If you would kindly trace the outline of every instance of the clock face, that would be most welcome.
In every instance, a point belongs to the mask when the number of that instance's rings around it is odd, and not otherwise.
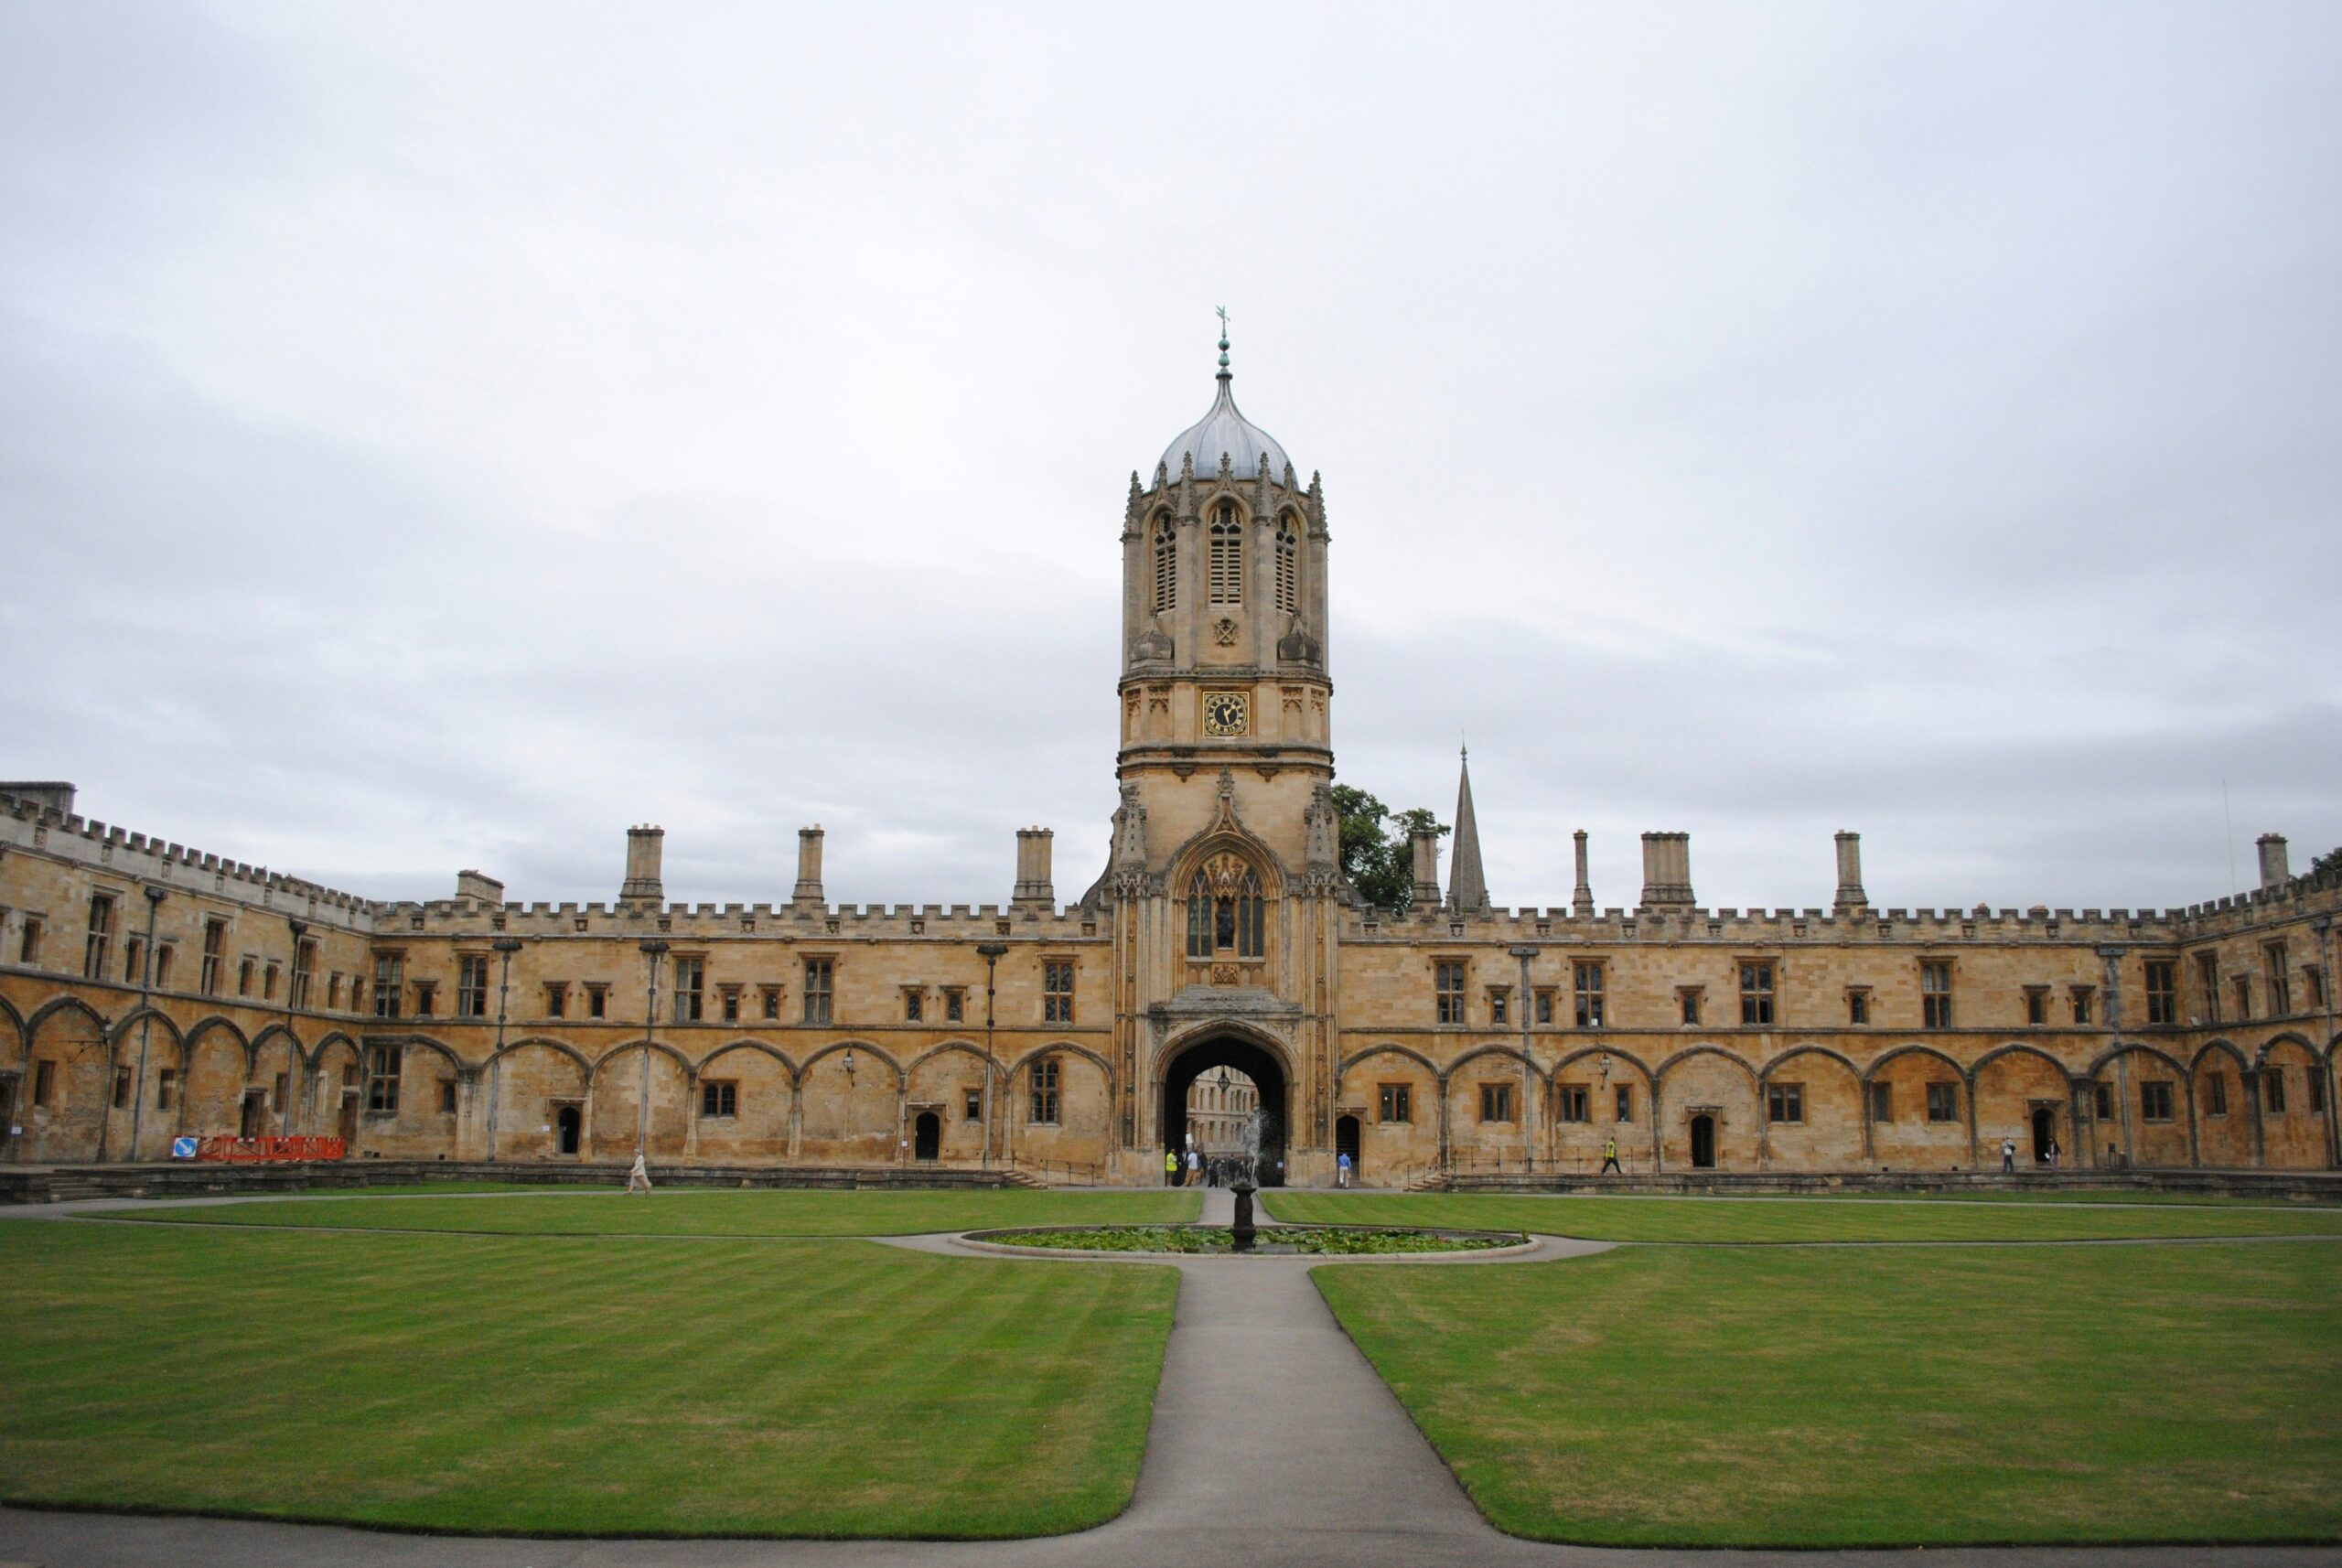
[[[1249,732],[1249,693],[1230,692],[1216,692],[1204,694],[1202,710],[1205,735],[1214,736],[1241,736]]]

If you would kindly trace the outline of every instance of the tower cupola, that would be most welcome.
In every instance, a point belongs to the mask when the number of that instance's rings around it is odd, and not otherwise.
[[[1293,467],[1285,452],[1272,436],[1244,417],[1233,401],[1226,325],[1223,317],[1215,401],[1205,415],[1174,440],[1165,451],[1156,473],[1167,480],[1177,480],[1190,458],[1197,477],[1207,478],[1218,473],[1223,456],[1229,459],[1232,478],[1250,479],[1263,476],[1282,485]]]

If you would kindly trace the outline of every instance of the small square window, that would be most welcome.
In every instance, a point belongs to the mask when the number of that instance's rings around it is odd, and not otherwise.
[[[1502,1026],[1508,1023],[1509,992],[1502,988],[1491,988],[1488,994],[1490,1024],[1494,1026]]]
[[[1540,989],[1535,993],[1534,1004],[1534,1018],[1537,1025],[1549,1026],[1553,1021],[1553,992],[1550,989]]]
[[[589,983],[586,987],[587,1004],[587,1014],[589,1017],[598,1019],[606,1017],[607,1011],[607,989],[606,985]]]
[[[1701,1022],[1701,1018],[1703,987],[1681,987],[1678,990],[1681,1024],[1689,1026],[1697,1026]]]
[[[1407,1123],[1412,1121],[1411,1086],[1404,1083],[1386,1083],[1378,1086],[1379,1120],[1383,1122]]]
[[[1631,1085],[1618,1085],[1614,1090],[1614,1120],[1619,1123],[1631,1123],[1634,1120],[1634,1091]]]
[[[1748,1027],[1770,1027],[1775,1022],[1775,965],[1763,961],[1746,961],[1740,964],[1741,1024]]]
[[[2111,1086],[2102,1083],[2093,1085],[2093,1103],[2095,1119],[2100,1122],[2111,1120],[2113,1115]]]
[[[1567,1123],[1584,1123],[1590,1121],[1590,1091],[1584,1084],[1563,1084],[1558,1087],[1557,1121]]]
[[[1804,1121],[1802,1086],[1799,1084],[1773,1083],[1767,1086],[1767,1120],[1770,1124],[1801,1124]]]
[[[905,1021],[915,1023],[924,1021],[924,995],[921,990],[915,988],[906,988],[903,993]]]
[[[971,1122],[979,1122],[983,1119],[983,1091],[971,1090],[964,1093],[964,1120]]]
[[[2167,1080],[2145,1080],[2141,1085],[2141,1112],[2143,1119],[2148,1122],[2168,1122],[2173,1120],[2173,1084]]]
[[[2039,1026],[2047,1025],[2048,988],[2042,986],[2028,986],[2025,992],[2025,1020],[2028,1026]]]
[[[720,1010],[722,1021],[728,1024],[737,1023],[741,1016],[741,988],[736,985],[725,985],[720,992]]]
[[[1870,1006],[1871,995],[1868,988],[1850,988],[1846,993],[1849,1024],[1857,1026],[1867,1026],[1870,1022]]]
[[[545,1015],[550,1018],[563,1018],[566,1016],[567,983],[547,983],[544,988],[545,1004]]]
[[[442,1114],[453,1114],[457,1107],[457,1084],[455,1079],[441,1079],[439,1085],[439,1110]]]
[[[737,1112],[737,1080],[704,1080],[702,1085],[702,1100],[701,1113],[703,1118],[734,1118]]]
[[[946,988],[944,994],[945,1007],[945,1020],[950,1023],[964,1023],[965,993],[962,988]]]
[[[2096,987],[2086,985],[2077,985],[2070,988],[2072,1020],[2078,1026],[2087,1026],[2094,1021]]]
[[[1434,963],[1436,1021],[1442,1025],[1460,1025],[1466,1022],[1465,992],[1466,966],[1462,961],[1441,960]]]
[[[1892,1122],[1892,1084],[1883,1081],[1870,1083],[1867,1091],[1869,1119],[1875,1122]]]
[[[1948,1082],[1933,1082],[1926,1086],[1927,1118],[1929,1122],[1950,1122],[1961,1120],[1959,1085]]]
[[[1484,1083],[1480,1086],[1480,1122],[1509,1122],[1515,1120],[1513,1112],[1513,1087],[1509,1082]]]
[[[2285,1075],[2283,1069],[2274,1065],[2262,1068],[2260,1076],[2263,1110],[2272,1114],[2283,1114],[2287,1110]]]
[[[762,1017],[768,1021],[776,1021],[780,1017],[781,990],[779,986],[767,985],[759,988]]]
[[[1598,961],[1577,961],[1573,966],[1574,1018],[1576,1026],[1582,1028],[1599,1028],[1606,1026],[1606,1002],[1604,965]]]

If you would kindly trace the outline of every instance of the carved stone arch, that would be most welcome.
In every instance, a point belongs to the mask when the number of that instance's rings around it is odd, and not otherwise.
[[[1842,1067],[1859,1085],[1864,1079],[1864,1072],[1852,1059],[1835,1049],[1815,1043],[1805,1043],[1793,1046],[1767,1063],[1757,1074],[1759,1083],[1768,1081],[1776,1070],[1799,1057],[1811,1055],[1825,1058]]]
[[[2273,1048],[2279,1046],[2290,1044],[2298,1046],[2315,1061],[2320,1054],[2313,1043],[2304,1036],[2295,1031],[2287,1030],[2272,1036],[2261,1044],[2254,1057],[2254,1066],[2258,1068],[2266,1064]]]
[[[1116,1088],[1117,1074],[1112,1064],[1101,1055],[1090,1048],[1070,1041],[1059,1041],[1036,1047],[1018,1058],[1005,1069],[1004,1079],[1012,1084],[1015,1076],[1041,1058],[1063,1054],[1071,1054],[1084,1058],[1096,1066],[1104,1076],[1111,1095]]]
[[[2124,1040],[2104,1051],[2089,1065],[2083,1076],[2094,1080],[2103,1069],[2119,1057],[2128,1054],[2142,1054],[2164,1062],[2187,1086],[2192,1096],[2192,1077],[2186,1066],[2169,1053],[2149,1043],[2137,1040]]]
[[[1489,1043],[1477,1047],[1454,1060],[1442,1079],[1443,1086],[1470,1063],[1484,1057],[1494,1056],[1503,1057],[1526,1065],[1534,1079],[1548,1079],[1548,1075],[1537,1067],[1533,1059],[1516,1046]]]
[[[1442,1080],[1441,1070],[1423,1054],[1411,1047],[1394,1043],[1384,1043],[1369,1047],[1338,1063],[1335,1074],[1337,1085],[1345,1079],[1351,1069],[1379,1056],[1394,1055],[1414,1062],[1436,1083]]]
[[[640,1049],[648,1048],[665,1056],[674,1062],[682,1072],[687,1084],[696,1083],[697,1073],[692,1062],[678,1049],[663,1041],[639,1036],[615,1045],[593,1061],[590,1076],[598,1078],[603,1070],[621,1056]]]
[[[501,1048],[493,1052],[482,1065],[483,1069],[524,1049],[534,1048],[545,1049],[568,1058],[577,1067],[583,1078],[590,1079],[594,1071],[594,1064],[582,1051],[564,1041],[547,1036],[530,1036],[512,1040]],[[320,1055],[325,1042],[320,1041]]]
[[[837,1041],[809,1055],[799,1070],[799,1078],[800,1082],[822,1059],[832,1055],[850,1050],[874,1058],[887,1066],[896,1076],[898,1087],[908,1082],[903,1068],[889,1053],[868,1042],[857,1039]]]
[[[417,1033],[403,1033],[398,1035],[380,1036],[367,1043],[397,1044],[403,1047],[418,1047],[435,1052],[446,1059],[450,1068],[460,1075],[469,1070],[468,1066],[458,1054],[445,1043],[432,1036]]]
[[[5,1017],[13,1031],[16,1042],[21,1047],[28,1044],[29,1038],[25,1018],[16,1006],[4,996],[0,996],[0,1017]]]
[[[251,1069],[256,1071],[262,1049],[273,1039],[280,1037],[285,1041],[288,1053],[288,1069],[296,1073],[308,1058],[306,1050],[292,1028],[281,1022],[273,1022],[254,1036],[248,1048],[248,1060]]]
[[[1214,1036],[1231,1036],[1259,1047],[1274,1059],[1289,1085],[1295,1084],[1300,1069],[1294,1049],[1284,1039],[1269,1030],[1240,1019],[1227,1018],[1194,1023],[1167,1038],[1154,1057],[1159,1070],[1194,1047],[1206,1043]]]
[[[2195,1055],[2190,1063],[2190,1072],[2200,1071],[2206,1059],[2216,1052],[2224,1052],[2233,1058],[2240,1071],[2251,1070],[2252,1064],[2242,1050],[2224,1036],[2207,1042]]]
[[[1647,1086],[1656,1081],[1652,1069],[1634,1055],[1611,1047],[1600,1046],[1589,1046],[1567,1053],[1557,1061],[1549,1076],[1557,1079],[1563,1069],[1580,1060],[1606,1056],[1615,1063],[1621,1062],[1632,1067],[1642,1078]]]
[[[36,1040],[44,1024],[57,1015],[68,1012],[78,1012],[86,1017],[102,1039],[109,1037],[109,1026],[103,1015],[79,996],[60,995],[39,1006],[24,1021],[23,1029],[27,1043]]]
[[[914,1074],[929,1060],[949,1053],[967,1054],[981,1062],[994,1060],[971,1041],[953,1039],[935,1045],[920,1054],[909,1063],[907,1073]]]
[[[207,1036],[216,1030],[224,1031],[232,1037],[239,1048],[249,1051],[250,1041],[242,1030],[231,1020],[221,1015],[212,1015],[199,1020],[185,1031],[183,1042],[187,1049],[191,1050],[202,1042]]]
[[[721,1045],[700,1061],[698,1070],[703,1077],[717,1059],[728,1054],[744,1050],[767,1056],[779,1064],[793,1089],[799,1081],[799,1069],[783,1051],[765,1041],[750,1038],[740,1038]]]
[[[150,1004],[136,1008],[123,1018],[111,1031],[112,1043],[120,1046],[141,1022],[160,1026],[168,1032],[173,1048],[182,1048],[183,1034],[167,1014]]]
[[[1995,1047],[1980,1056],[1969,1069],[1971,1079],[1980,1075],[1987,1065],[1996,1060],[2014,1055],[2029,1055],[2043,1060],[2062,1076],[2070,1079],[2072,1075],[2071,1069],[2063,1061],[2039,1047],[2024,1041],[2008,1041]]]
[[[1702,1042],[1687,1047],[1664,1060],[1652,1074],[1653,1083],[1663,1085],[1669,1075],[1679,1066],[1696,1057],[1708,1054],[1719,1057],[1740,1068],[1748,1077],[1752,1089],[1760,1082],[1756,1069],[1744,1058],[1718,1045]]]
[[[1243,826],[1233,811],[1232,804],[1223,800],[1221,818],[1174,851],[1165,877],[1171,896],[1184,902],[1198,874],[1225,873],[1225,866],[1213,864],[1232,856],[1259,878],[1262,897],[1273,899],[1284,896],[1286,880],[1282,864],[1269,844]]]
[[[1964,1087],[1972,1087],[1972,1081],[1967,1069],[1954,1058],[1937,1047],[1920,1042],[1908,1042],[1896,1046],[1872,1060],[1861,1075],[1864,1082],[1875,1081],[1879,1071],[1890,1063],[1905,1057],[1917,1055],[1933,1058],[1952,1071]]]

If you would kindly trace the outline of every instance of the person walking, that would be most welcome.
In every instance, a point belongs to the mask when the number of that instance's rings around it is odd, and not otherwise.
[[[1617,1146],[1614,1134],[1606,1142],[1604,1163],[1597,1174],[1606,1174],[1613,1172],[1623,1174],[1623,1169],[1619,1163]]]
[[[1346,1150],[1338,1155],[1338,1187],[1346,1188],[1349,1186],[1353,1165],[1352,1156]]]
[[[2053,1171],[2058,1167],[2060,1149],[2053,1135],[2047,1142],[2046,1150],[2047,1163]]]
[[[1165,1157],[1165,1170],[1166,1185],[1173,1187],[1179,1185],[1180,1158],[1176,1149],[1167,1149]]]
[[[2013,1174],[2014,1170],[2015,1145],[2013,1139],[2004,1138],[2002,1153],[2004,1173]]]
[[[1187,1155],[1187,1186],[1193,1187],[1200,1185],[1200,1170],[1201,1163],[1199,1155],[1191,1148]]]
[[[639,1150],[628,1175],[627,1191],[629,1195],[638,1192],[647,1193],[652,1190],[652,1185],[647,1168],[647,1164],[644,1154]]]

